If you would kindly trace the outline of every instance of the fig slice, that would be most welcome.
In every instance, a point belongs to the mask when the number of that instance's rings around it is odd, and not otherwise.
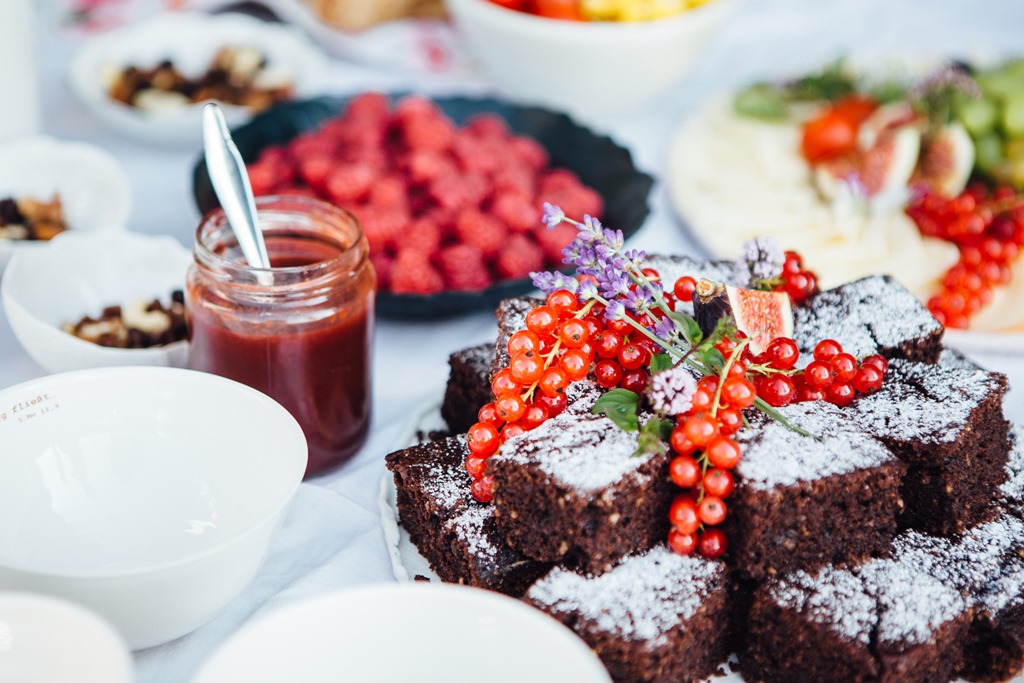
[[[789,295],[781,291],[765,291],[742,288],[702,279],[698,283],[693,295],[695,318],[704,335],[708,336],[713,332],[720,318],[730,314],[737,329],[745,334],[750,340],[749,348],[752,354],[761,354],[776,337],[793,337],[793,314]]]
[[[918,163],[910,180],[910,185],[927,187],[931,191],[951,198],[960,194],[966,185],[974,165],[975,155],[974,145],[965,128],[957,122],[940,127],[937,131],[926,136],[922,143],[922,149]]]

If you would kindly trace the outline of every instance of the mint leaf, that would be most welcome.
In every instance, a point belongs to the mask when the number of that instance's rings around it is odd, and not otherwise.
[[[705,367],[711,369],[717,374],[724,367],[725,359],[722,353],[713,347],[701,349],[699,354],[702,362]]]
[[[665,453],[667,449],[667,443],[670,437],[674,424],[673,420],[656,418],[651,419],[640,428],[639,445],[633,455],[634,457],[648,453]]]
[[[674,363],[674,360],[672,356],[666,353],[663,353],[652,356],[650,364],[650,373],[652,374],[666,370],[672,367]]]
[[[684,335],[691,346],[695,346],[702,341],[703,335],[699,325],[693,317],[682,313],[670,313],[671,318],[681,324],[683,328]]]
[[[625,431],[638,431],[639,428],[637,414],[640,396],[634,392],[625,389],[617,388],[605,393],[597,400],[591,412],[595,414],[602,414],[607,416],[621,429]]]

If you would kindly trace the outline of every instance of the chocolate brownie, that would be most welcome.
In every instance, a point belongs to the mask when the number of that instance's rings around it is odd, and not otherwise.
[[[668,532],[668,510],[675,493],[667,477],[668,454],[635,454],[638,446],[637,433],[623,431],[605,416],[562,414],[505,443],[488,462],[488,471],[494,478],[494,506],[499,528],[510,546],[539,561],[558,562],[596,574],[602,573],[627,554],[643,551],[664,540]]]
[[[1006,468],[1006,480],[1000,489],[1001,504],[1011,513],[1024,520],[1024,433],[1019,425],[1012,425],[1009,434],[1011,445]]]
[[[493,399],[490,384],[490,372],[495,356],[495,348],[493,343],[487,343],[457,351],[449,356],[450,372],[441,409],[441,414],[451,433],[464,433],[476,422],[479,409]]]
[[[941,341],[944,329],[913,294],[889,276],[878,275],[865,278],[814,295],[801,305],[794,308],[794,335],[801,353],[802,366],[811,361],[814,345],[827,338],[839,340],[845,351],[859,357],[879,353],[888,358],[900,358],[929,363],[937,362],[941,349]]]
[[[811,434],[805,437],[779,421],[756,414],[751,417],[751,425],[735,435],[744,455],[735,471],[737,486],[729,500],[728,532],[730,564],[745,577],[758,580],[800,569],[813,569],[827,564],[861,559],[884,553],[890,544],[902,504],[899,493],[905,466],[876,439],[859,428],[839,407],[823,402],[793,404],[779,411],[787,420]]]
[[[1002,403],[1007,387],[1005,375],[988,372],[955,355],[944,356],[937,365],[918,363],[897,359],[892,361],[881,390],[873,394],[860,396],[844,409],[845,415],[882,440],[909,467],[901,490],[906,508],[900,520],[901,525],[935,534],[953,534],[992,517],[995,511],[993,494],[1005,479],[1008,445],[1008,424],[1003,416]]]
[[[896,558],[880,558],[849,570],[828,566],[813,574],[801,571],[768,582],[758,589],[749,618],[749,634],[739,660],[745,677],[761,681],[949,681],[961,663],[964,641],[974,612],[957,589],[931,576],[916,564]]]
[[[706,679],[725,659],[727,652],[727,628],[726,571],[721,563],[697,557],[683,557],[660,545],[644,553],[628,557],[610,571],[598,577],[581,575],[563,568],[555,568],[527,591],[524,600],[555,617],[574,630],[598,655],[615,681],[623,683],[684,683]]]
[[[415,545],[442,581],[466,584],[518,596],[536,579],[549,569],[549,565],[536,562],[511,549],[503,542],[494,522],[493,506],[477,503],[469,494],[471,479],[462,466],[468,452],[464,436],[459,435],[397,451],[385,457],[387,466],[394,474],[400,520]]]

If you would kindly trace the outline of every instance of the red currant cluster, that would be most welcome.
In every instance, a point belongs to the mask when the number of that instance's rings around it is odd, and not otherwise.
[[[591,375],[600,386],[608,389],[619,387],[641,394],[647,388],[651,355],[657,352],[657,345],[623,320],[604,321],[602,305],[592,302],[581,305],[574,293],[563,289],[551,293],[544,304],[533,309],[526,315],[526,329],[515,332],[508,341],[509,364],[492,375],[491,385],[495,401],[480,408],[477,422],[469,429],[467,436],[470,453],[464,465],[473,479],[472,492],[477,501],[486,502],[492,498],[492,480],[486,473],[486,462],[504,441],[536,427],[564,410],[566,403],[565,389],[571,383]],[[649,271],[647,277],[657,277],[657,272]]]
[[[793,303],[799,303],[819,292],[816,274],[804,268],[802,257],[794,251],[786,251],[782,274],[782,284],[775,289],[786,291]]]
[[[931,313],[946,327],[963,329],[967,327],[971,317],[991,300],[993,287],[1008,283],[1011,275],[1010,266],[1024,245],[1024,198],[1009,187],[1001,187],[990,193],[984,185],[974,184],[958,196],[950,198],[937,194],[926,193],[912,202],[906,210],[922,234],[952,242],[960,249],[960,259],[944,276],[938,293],[926,303]]]

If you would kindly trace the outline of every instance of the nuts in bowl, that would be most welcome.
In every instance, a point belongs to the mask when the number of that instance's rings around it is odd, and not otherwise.
[[[49,373],[116,365],[153,365],[186,367],[188,348],[180,291],[184,285],[186,271],[192,260],[190,253],[174,239],[125,232],[109,235],[76,234],[69,231],[37,250],[17,254],[4,275],[0,297],[13,333],[29,355]]]
[[[488,0],[447,0],[448,7],[458,28],[495,81],[509,94],[523,100],[558,107],[585,120],[601,120],[640,111],[670,90],[695,66],[703,49],[732,10],[736,0],[714,0],[671,16],[644,21],[569,21],[517,11]]]

